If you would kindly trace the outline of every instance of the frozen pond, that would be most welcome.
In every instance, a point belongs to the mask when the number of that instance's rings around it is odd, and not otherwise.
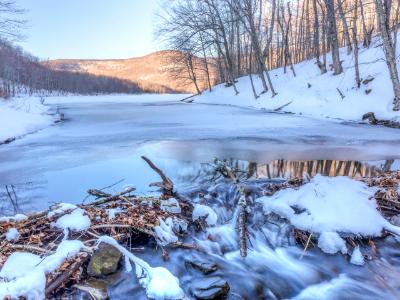
[[[390,168],[397,168],[398,162],[390,160],[400,158],[400,130],[357,124],[345,124],[337,120],[328,121],[230,106],[195,104],[188,104],[177,101],[181,96],[159,97],[136,97],[134,102],[124,98],[112,97],[106,101],[104,96],[100,98],[86,96],[81,104],[76,96],[71,103],[50,104],[65,113],[66,121],[6,145],[0,147],[0,198],[7,199],[5,185],[14,185],[19,201],[19,208],[23,211],[43,209],[53,202],[70,202],[79,203],[83,199],[88,188],[100,188],[121,181],[115,189],[127,184],[134,184],[140,192],[148,192],[147,184],[157,179],[140,159],[140,155],[147,155],[161,166],[173,180],[180,182],[189,181],[201,168],[201,163],[212,161],[213,157],[237,159],[263,165],[278,159],[294,161],[334,160],[345,161],[377,161],[372,165],[385,166],[385,160],[389,160]],[[7,206],[3,205],[3,211],[7,212]]]
[[[187,104],[177,101],[175,96],[151,99],[147,96],[132,103],[117,97],[101,102],[94,96],[81,103],[77,97],[70,103],[50,104],[65,113],[66,118],[64,122],[0,147],[0,202],[1,215],[45,209],[54,202],[82,203],[85,199],[87,189],[111,186],[111,190],[117,191],[128,185],[135,185],[140,193],[147,194],[152,192],[147,184],[159,180],[141,159],[141,155],[149,156],[174,181],[179,191],[198,198],[200,194],[218,195],[214,204],[225,223],[214,228],[227,238],[211,247],[206,234],[200,233],[192,238],[207,250],[207,254],[188,250],[172,251],[168,263],[162,260],[161,249],[147,248],[140,256],[154,265],[166,267],[179,277],[186,291],[194,281],[205,279],[194,272],[186,269],[184,262],[186,258],[206,259],[216,262],[221,268],[216,274],[226,278],[231,286],[230,299],[273,299],[292,298],[299,294],[298,299],[398,299],[400,266],[398,246],[394,239],[377,241],[381,258],[372,261],[362,268],[352,265],[341,255],[325,255],[315,248],[306,253],[289,239],[285,224],[259,224],[253,220],[250,233],[252,242],[249,256],[245,261],[237,256],[236,232],[225,226],[233,219],[232,202],[236,197],[231,188],[212,184],[213,171],[208,164],[216,157],[227,159],[233,165],[249,174],[257,186],[267,179],[312,176],[318,173],[329,176],[345,175],[355,177],[373,175],[383,171],[400,169],[400,130],[343,122],[336,120],[328,121],[230,106]],[[146,299],[145,295],[134,274],[122,274],[108,286],[111,299]],[[16,206],[10,203],[7,191],[15,195],[18,200]],[[264,242],[267,237],[275,241]]]

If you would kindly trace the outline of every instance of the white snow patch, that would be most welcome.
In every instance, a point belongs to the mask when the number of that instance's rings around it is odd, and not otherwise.
[[[69,203],[62,203],[55,205],[48,214],[49,219],[50,218],[56,215],[61,214],[69,210],[73,210],[77,208],[77,206]]]
[[[15,299],[22,297],[29,299],[45,299],[46,274],[50,273],[57,269],[65,260],[74,257],[81,249],[84,245],[79,241],[62,241],[58,247],[55,253],[46,257],[43,259],[36,255],[28,253],[23,253],[17,252],[12,254],[5,263],[0,273],[0,277],[10,281],[0,282],[0,299],[8,297]]]
[[[291,224],[300,229],[319,234],[328,232],[347,233],[351,233],[359,236],[370,237],[380,236],[383,229],[399,234],[400,228],[392,225],[381,216],[377,209],[376,201],[372,199],[375,189],[369,187],[364,183],[345,177],[325,177],[317,174],[309,183],[304,185],[298,189],[288,189],[282,190],[270,197],[263,197],[256,200],[262,203],[266,214],[273,212],[289,220]]]
[[[19,237],[20,239],[20,234],[16,228],[11,228],[7,231],[6,236],[7,241],[15,241],[13,242],[18,241]]]
[[[195,221],[199,220],[201,218],[205,218],[205,220],[208,226],[214,226],[216,225],[218,220],[218,216],[214,210],[210,207],[204,205],[196,204],[193,210],[192,215],[192,220]]]
[[[18,137],[31,133],[53,124],[54,118],[48,114],[49,107],[42,105],[39,99],[35,98],[23,97],[25,98],[18,98],[4,101],[0,99],[0,142],[4,141],[9,138]]]
[[[69,214],[67,214],[59,218],[54,224],[54,226],[60,229],[63,229],[65,234],[65,239],[68,235],[68,230],[79,231],[87,230],[90,226],[91,222],[88,216],[84,214],[85,212],[83,209],[77,208]]]
[[[0,217],[0,223],[3,222],[18,222],[23,221],[27,219],[27,216],[23,214],[16,214],[15,216],[9,217]]]
[[[335,254],[340,251],[342,254],[346,254],[347,252],[346,242],[340,237],[338,233],[334,232],[324,232],[319,236],[318,243],[318,247],[324,252],[330,254]]]
[[[350,263],[351,263],[355,265],[363,266],[365,263],[364,258],[360,250],[359,246],[358,246],[354,248],[351,258]]]
[[[125,256],[126,268],[129,273],[131,270],[129,260],[135,264],[137,276],[141,285],[146,289],[146,293],[149,298],[158,300],[171,299],[183,299],[185,296],[183,291],[180,287],[178,278],[173,275],[166,269],[162,267],[152,267],[145,261],[133,255],[112,238],[107,236],[102,236],[98,241],[98,243],[103,242],[107,243],[117,248]]]

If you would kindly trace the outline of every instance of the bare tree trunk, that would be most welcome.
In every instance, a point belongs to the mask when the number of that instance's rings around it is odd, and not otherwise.
[[[364,11],[364,7],[363,0],[359,0],[360,2],[360,11],[362,23],[363,32],[364,36],[364,47],[369,47],[369,43],[368,32],[366,26]]]
[[[358,0],[356,0],[355,3],[353,18],[353,25],[352,34],[353,44],[354,56],[355,72],[355,76],[356,84],[357,88],[360,88],[361,84],[360,74],[359,69],[359,55],[357,33],[357,27],[358,7]]]
[[[325,0],[325,2],[327,10],[327,16],[329,35],[331,49],[332,55],[332,62],[334,71],[334,75],[336,75],[341,74],[343,70],[342,67],[340,59],[339,51],[339,47],[337,33],[336,21],[334,0]]]
[[[343,11],[343,1],[345,0],[338,0],[338,9],[339,15],[341,19],[343,27],[343,32],[346,43],[347,49],[347,54],[350,55],[352,51],[352,43],[350,37],[349,30],[347,22],[345,15]]]
[[[385,0],[375,0],[376,8],[377,12],[378,24],[383,43],[383,48],[385,55],[386,61],[389,71],[394,93],[394,99],[393,103],[394,105],[393,110],[398,111],[400,110],[400,84],[397,67],[395,51],[390,30],[390,5],[389,1]]]

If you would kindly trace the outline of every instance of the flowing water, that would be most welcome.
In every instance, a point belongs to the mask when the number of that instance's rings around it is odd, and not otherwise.
[[[148,156],[176,183],[177,189],[195,202],[209,204],[219,213],[219,225],[206,232],[196,233],[187,240],[199,244],[206,253],[189,250],[170,251],[168,262],[162,259],[161,250],[146,246],[146,251],[137,253],[154,266],[165,266],[180,279],[183,287],[187,293],[192,285],[206,276],[185,266],[186,259],[206,259],[218,264],[219,268],[213,275],[221,276],[230,283],[230,299],[281,299],[298,297],[298,299],[398,299],[400,290],[400,248],[393,238],[377,241],[379,256],[364,267],[350,265],[347,257],[340,255],[325,255],[315,248],[303,253],[303,248],[296,246],[290,235],[291,226],[280,220],[265,220],[260,207],[255,206],[250,222],[250,242],[249,256],[245,259],[240,258],[237,245],[235,217],[236,190],[229,184],[218,179],[210,163],[215,157],[228,159],[231,164],[242,170],[255,198],[269,182],[286,178],[313,176],[318,173],[328,176],[341,175],[355,177],[374,175],[384,171],[400,169],[400,130],[341,122],[336,120],[327,121],[229,106],[177,103],[171,95],[171,101],[139,101],[131,103],[63,103],[58,105],[67,117],[65,122],[0,147],[0,209],[4,215],[45,209],[53,202],[84,202],[87,189],[109,187],[109,191],[117,191],[128,185],[136,186],[139,194],[154,193],[147,185],[159,179],[140,158],[141,154]],[[145,299],[145,295],[134,274],[122,274],[110,281],[109,290],[112,299]]]

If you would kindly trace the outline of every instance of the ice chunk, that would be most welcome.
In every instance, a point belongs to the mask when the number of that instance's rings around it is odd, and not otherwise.
[[[20,234],[16,228],[11,228],[7,231],[6,236],[7,241],[16,241],[20,238]]]
[[[174,198],[171,198],[167,200],[161,200],[161,207],[160,205],[161,210],[172,213],[179,214],[181,213],[181,208],[178,201]]]
[[[213,226],[217,225],[218,217],[216,213],[211,207],[203,205],[197,204],[194,208],[192,215],[192,220],[195,221],[200,219],[201,218],[205,218],[205,220],[208,226]]]
[[[334,232],[324,232],[319,236],[318,243],[318,247],[324,252],[330,254],[335,254],[340,251],[343,255],[347,253],[347,249],[345,241],[340,237],[338,233]]]
[[[172,243],[176,243],[178,241],[178,237],[174,234],[173,230],[174,226],[173,220],[171,218],[167,218],[165,221],[161,219],[158,221],[160,221],[160,225],[156,226],[154,229],[156,235],[157,241],[161,246],[165,246]]]
[[[359,246],[358,246],[354,248],[351,258],[350,263],[351,263],[355,265],[363,266],[365,263],[364,258],[359,248]]]

